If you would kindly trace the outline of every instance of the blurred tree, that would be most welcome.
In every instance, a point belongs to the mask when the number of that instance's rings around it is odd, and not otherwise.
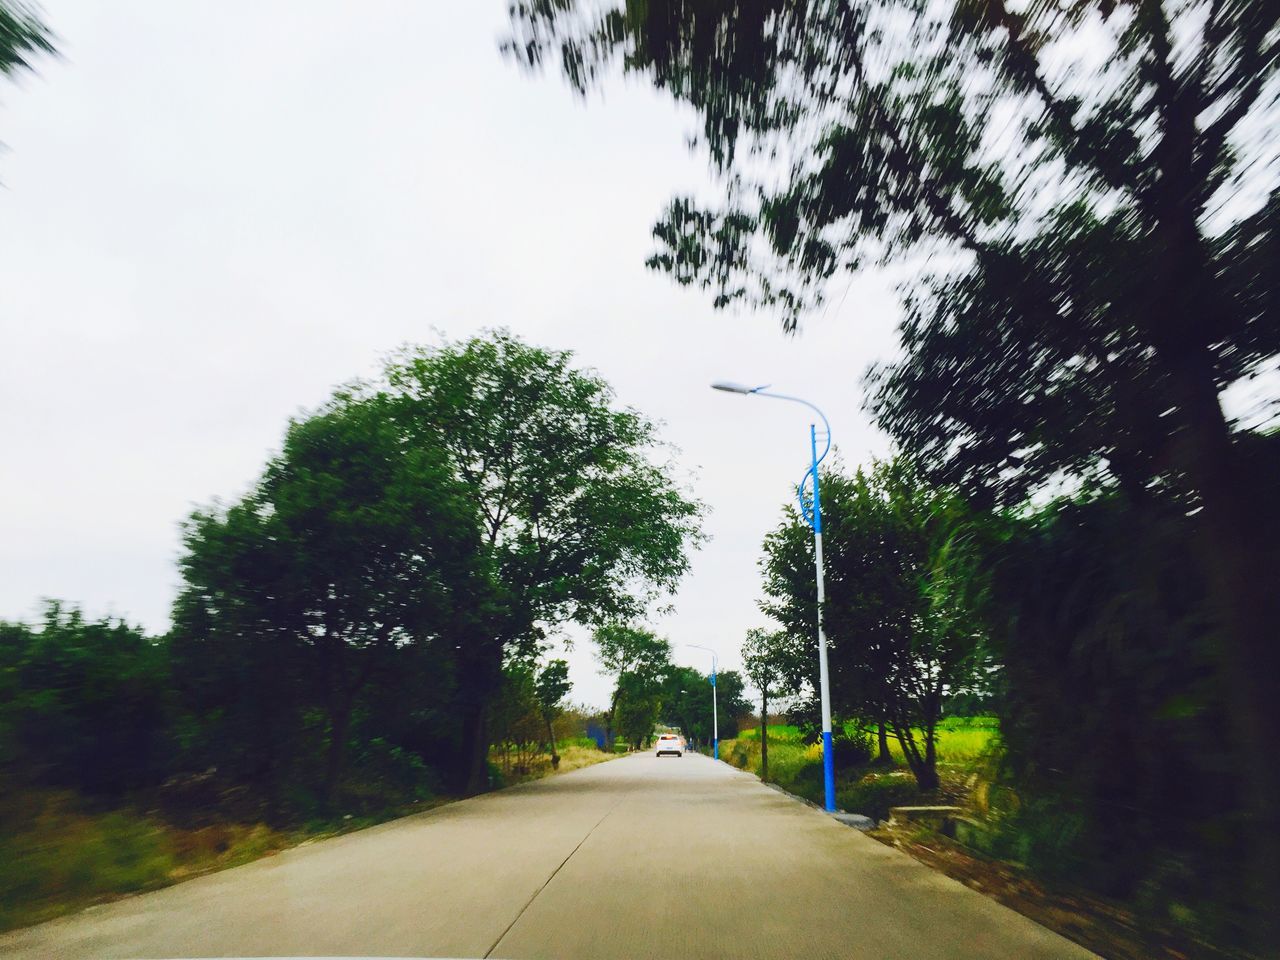
[[[1113,896],[1144,897],[1147,908],[1164,917],[1179,908],[1195,917],[1202,936],[1219,943],[1238,943],[1251,908],[1240,892],[1239,869],[1255,833],[1242,818],[1241,772],[1230,749],[1223,749],[1227,688],[1221,683],[1213,657],[1214,627],[1207,613],[1204,582],[1183,558],[1193,540],[1195,520],[1166,505],[1145,505],[1140,511],[1115,494],[1085,502],[1051,504],[1009,529],[1008,542],[998,551],[993,587],[993,639],[1004,666],[998,708],[1006,768],[1025,803],[1013,815],[1013,856],[1047,874],[1089,884]],[[1275,536],[1280,513],[1273,508],[1259,518]],[[1213,810],[1212,827],[1205,829],[1204,811]]]
[[[0,0],[0,74],[13,76],[25,70],[31,70],[33,57],[40,55],[56,54],[52,34],[31,5],[15,0]]]
[[[182,572],[186,584],[176,607],[181,656],[203,686],[220,677],[214,666],[228,657],[245,663],[241,670],[268,672],[248,695],[253,711],[286,709],[296,697],[322,711],[327,720],[326,798],[333,803],[340,787],[353,710],[368,686],[378,681],[395,652],[411,644],[437,644],[443,652],[477,629],[490,588],[478,530],[468,492],[453,476],[447,452],[422,442],[406,448],[388,404],[380,398],[357,400],[340,396],[319,412],[290,426],[282,453],[271,461],[256,489],[235,506],[195,512],[187,527]],[[232,710],[240,690],[215,690],[214,699]],[[279,695],[285,707],[269,703]]]
[[[156,785],[168,772],[175,756],[170,726],[174,706],[169,687],[167,651],[164,643],[116,620],[87,621],[78,610],[50,601],[46,606],[42,623],[37,630],[23,624],[0,622],[0,773],[9,785],[50,785],[116,798],[132,791]]]
[[[563,711],[564,700],[572,689],[567,661],[560,659],[553,659],[546,663],[538,672],[535,678],[535,693],[542,718],[546,726],[548,745],[553,768],[558,769],[560,760],[557,750],[554,729],[554,723]]]
[[[625,691],[630,691],[634,701],[647,698],[652,690],[662,683],[672,670],[670,642],[649,630],[620,623],[612,623],[599,626],[593,634],[598,660],[606,673],[616,679],[607,718],[606,731],[607,749],[612,750],[614,738],[620,729],[619,705]]]
[[[698,539],[699,505],[684,494],[652,457],[662,452],[653,424],[631,408],[617,409],[611,387],[594,374],[574,368],[572,354],[533,347],[502,330],[452,345],[404,350],[385,371],[407,437],[445,448],[480,517],[483,542],[505,592],[505,614],[490,633],[459,649],[459,688],[471,746],[467,787],[481,789],[488,742],[483,715],[506,657],[532,654],[550,626],[567,621],[597,625],[638,615],[657,593],[671,589],[687,569],[687,548]]]
[[[760,694],[761,780],[768,780],[768,723],[770,697],[781,698],[798,692],[808,672],[803,660],[807,652],[806,645],[785,631],[770,631],[759,628],[748,629],[742,652],[745,676]]]

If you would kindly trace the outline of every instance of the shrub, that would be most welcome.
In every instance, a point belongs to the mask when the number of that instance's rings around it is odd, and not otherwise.
[[[94,817],[76,812],[65,799],[55,796],[35,804],[34,815],[7,821],[0,836],[0,928],[53,916],[70,903],[82,902],[104,894],[131,892],[164,884],[175,865],[174,855],[158,825],[122,811]]]
[[[438,785],[434,771],[426,765],[418,754],[404,749],[381,738],[373,738],[361,750],[357,758],[356,767],[358,776],[380,792],[386,793],[389,801],[393,803],[408,800],[426,800],[434,796]]]
[[[866,736],[861,734],[851,735],[843,735],[837,734],[833,739],[833,760],[838,769],[846,770],[866,765],[873,758],[873,750],[871,742]]]
[[[721,743],[722,747],[730,747],[727,751],[722,749],[721,754],[734,766],[745,770],[758,771],[759,761],[759,744],[739,739]]]
[[[917,804],[921,799],[921,793],[912,777],[904,774],[891,773],[883,775],[870,775],[837,791],[837,804],[839,808],[851,812],[860,813],[877,820],[887,820],[891,807]]]

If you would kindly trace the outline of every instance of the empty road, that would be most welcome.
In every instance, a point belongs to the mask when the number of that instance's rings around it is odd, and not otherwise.
[[[1086,958],[1094,955],[980,895],[729,767],[698,756],[659,759],[637,755],[459,803],[350,835],[298,848],[270,858],[0,937],[0,957],[113,958],[339,955],[576,960],[722,958],[826,958],[882,960]]]

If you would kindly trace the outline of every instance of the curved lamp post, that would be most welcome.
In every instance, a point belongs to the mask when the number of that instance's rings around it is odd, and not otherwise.
[[[712,666],[711,683],[713,690],[713,758],[718,760],[718,716],[716,683],[717,667],[717,653],[712,649],[704,646],[693,644],[686,644],[686,646],[712,653]]]
[[[825,807],[828,812],[836,811],[827,645],[822,618],[824,598],[824,569],[820,497],[818,468],[831,449],[831,433],[828,419],[817,406],[802,398],[768,391],[767,386],[751,387],[724,381],[712,384],[713,389],[732,393],[767,397],[799,403],[813,411],[821,422],[824,448],[820,456],[817,449],[819,432],[815,424],[810,425],[811,453],[811,466],[797,487],[799,502],[802,514],[813,530],[815,550],[817,615],[817,631],[819,658],[819,680],[821,704]],[[812,495],[806,499],[806,484],[812,480]]]

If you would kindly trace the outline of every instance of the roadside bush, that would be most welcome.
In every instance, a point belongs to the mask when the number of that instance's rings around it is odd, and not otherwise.
[[[815,762],[811,761],[797,768],[788,775],[780,776],[777,782],[787,791],[817,803],[822,803],[825,793],[823,769],[821,759]]]
[[[721,755],[727,759],[730,764],[740,769],[758,772],[760,751],[758,741],[753,743],[740,739],[722,742],[720,746],[730,748],[726,750],[722,749]]]
[[[917,804],[921,801],[922,795],[913,778],[907,774],[890,773],[882,775],[871,775],[837,790],[837,804],[840,809],[855,813],[860,813],[877,820],[887,820],[891,807]]]
[[[872,744],[869,738],[863,734],[837,735],[833,739],[833,758],[837,769],[844,770],[865,766],[870,762],[874,754]]]
[[[507,781],[505,776],[501,767],[491,761],[487,761],[488,783],[491,790],[501,789],[507,785]]]
[[[355,765],[360,775],[359,779],[368,785],[380,788],[380,792],[388,794],[387,799],[394,803],[409,800],[426,800],[434,796],[438,788],[436,773],[424,763],[421,757],[381,738],[374,738],[361,748]]]

